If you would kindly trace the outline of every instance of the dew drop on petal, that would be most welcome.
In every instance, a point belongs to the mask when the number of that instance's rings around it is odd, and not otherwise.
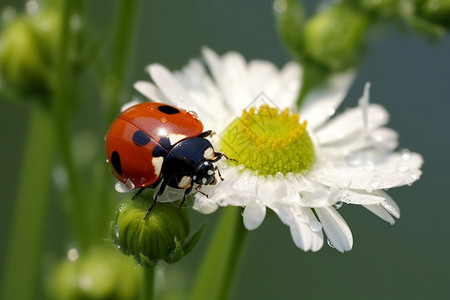
[[[336,248],[334,246],[329,239],[327,239],[327,243],[329,247],[334,248]]]
[[[379,189],[382,185],[383,182],[381,177],[379,176],[373,176],[369,183],[369,188],[373,190],[375,189]]]
[[[333,207],[336,209],[340,209],[343,205],[343,202],[341,201],[336,202],[334,205],[333,203]]]
[[[402,162],[398,164],[396,169],[397,169],[398,172],[404,173],[408,171],[409,169],[409,165],[407,163],[403,162]]]
[[[409,160],[411,156],[411,152],[407,149],[403,149],[400,154],[401,154],[401,157],[403,161],[405,161]]]
[[[347,156],[346,157],[347,162],[352,166],[361,166],[361,165],[363,162],[364,161],[363,156],[360,152],[355,152],[357,153],[352,153]]]
[[[322,230],[322,226],[320,222],[316,221],[312,221],[309,225],[310,230],[313,232],[320,232]]]

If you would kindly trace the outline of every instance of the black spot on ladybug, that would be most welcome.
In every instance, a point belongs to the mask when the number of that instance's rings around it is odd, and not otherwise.
[[[171,148],[171,146],[169,138],[165,136],[161,136],[160,139],[159,144],[163,147],[167,149]]]
[[[142,131],[141,130],[137,130],[133,135],[132,139],[135,144],[139,146],[144,146],[148,144],[151,140],[149,136]]]
[[[122,172],[121,161],[119,153],[117,151],[113,151],[112,155],[111,156],[111,160],[110,160],[113,167],[116,172],[120,175],[122,175]]]
[[[162,105],[158,107],[158,110],[166,114],[172,115],[173,114],[179,113],[180,112],[177,108],[170,106],[166,105]]]
[[[153,149],[152,153],[153,157],[163,157],[167,154],[167,150],[160,145],[158,145]]]

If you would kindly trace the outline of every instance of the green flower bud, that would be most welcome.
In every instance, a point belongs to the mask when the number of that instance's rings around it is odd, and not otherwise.
[[[51,80],[50,75],[54,64],[56,48],[59,35],[60,19],[56,13],[46,12],[34,15],[26,15],[19,17],[10,23],[2,30],[0,38],[0,76],[1,88],[7,90],[8,94],[14,94],[16,98],[33,96],[45,99],[49,92],[51,85]]]
[[[180,209],[176,203],[158,203],[150,212],[146,220],[144,217],[148,209],[153,202],[153,191],[148,191],[141,194],[133,199],[132,195],[124,200],[119,207],[116,217],[111,227],[113,240],[117,246],[124,254],[134,256],[138,264],[145,266],[155,266],[159,260],[164,260],[169,263],[173,263],[179,260],[190,251],[200,238],[202,228],[197,232],[189,242],[184,243],[189,232],[189,217],[186,209]]]
[[[123,256],[120,252],[113,248],[100,247],[90,249],[86,254],[79,257],[77,250],[71,249],[68,254],[68,258],[60,263],[55,269],[49,281],[50,293],[52,298],[60,300],[97,299],[122,300],[135,299],[139,291],[141,276],[141,270],[136,268],[133,261]]]
[[[422,0],[419,12],[422,17],[431,22],[440,25],[449,29],[450,27],[450,0]]]
[[[308,58],[334,71],[344,70],[354,66],[359,61],[364,46],[366,33],[369,23],[367,15],[360,13],[349,6],[345,5],[335,5],[330,8],[317,14],[308,21],[305,28],[305,53]]]

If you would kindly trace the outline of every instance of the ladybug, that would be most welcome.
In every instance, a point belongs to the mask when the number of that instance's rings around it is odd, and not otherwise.
[[[187,195],[191,192],[195,183],[197,191],[203,185],[213,185],[217,183],[216,170],[221,180],[223,180],[217,167],[212,164],[227,156],[222,153],[215,151],[210,141],[205,138],[212,135],[212,131],[203,131],[203,123],[192,113],[179,108],[162,103],[146,102],[131,107],[124,111],[112,124],[106,136],[106,152],[107,160],[112,170],[113,175],[130,189],[141,188],[135,196],[142,192],[144,188],[155,188],[160,184],[153,203],[148,210],[144,218],[145,220],[152,208],[156,205],[158,196],[162,195],[167,186],[185,190],[180,207],[181,209]]]

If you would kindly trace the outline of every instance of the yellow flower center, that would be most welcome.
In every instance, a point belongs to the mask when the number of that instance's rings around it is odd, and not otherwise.
[[[236,160],[238,164],[243,165],[250,170],[257,171],[261,176],[274,175],[279,172],[286,174],[290,172],[299,173],[309,170],[315,161],[315,157],[313,144],[306,129],[306,121],[300,124],[298,113],[290,114],[289,109],[285,109],[280,113],[278,109],[263,104],[258,110],[253,106],[247,111],[243,112],[241,117],[234,120],[222,135],[221,144],[221,150],[228,156]]]

